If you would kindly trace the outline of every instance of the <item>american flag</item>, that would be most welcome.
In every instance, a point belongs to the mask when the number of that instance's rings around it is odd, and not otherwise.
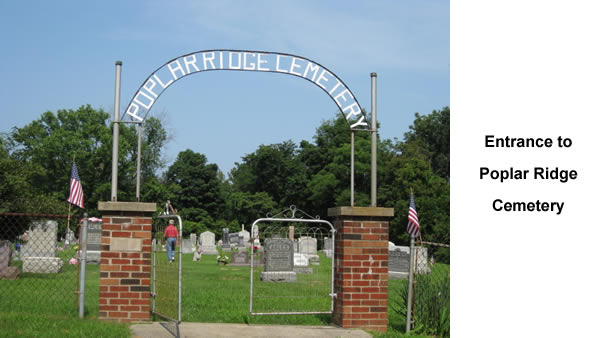
[[[83,208],[83,203],[84,199],[82,187],[77,168],[75,163],[73,160],[71,177],[70,184],[70,193],[67,201],[79,207],[79,208]]]
[[[410,204],[409,208],[408,217],[408,221],[407,232],[413,237],[418,237],[420,231],[420,227],[418,217],[412,192],[411,193]]]

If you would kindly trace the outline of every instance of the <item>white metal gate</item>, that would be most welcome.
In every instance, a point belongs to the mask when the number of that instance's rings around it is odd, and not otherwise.
[[[152,313],[164,318],[172,321],[181,322],[182,279],[182,266],[181,245],[182,223],[181,218],[177,215],[160,215],[153,226],[152,253]],[[163,235],[169,220],[175,220],[175,225],[178,229],[178,237],[174,249],[174,259],[172,262],[168,256],[168,244]]]
[[[251,228],[251,247],[250,292],[249,313],[254,316],[265,315],[331,314],[333,312],[334,290],[335,230],[330,222],[313,217],[292,206],[272,217],[256,219]],[[295,213],[300,213],[299,218]]]

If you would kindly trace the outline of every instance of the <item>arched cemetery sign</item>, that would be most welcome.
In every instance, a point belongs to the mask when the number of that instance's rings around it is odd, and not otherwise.
[[[151,74],[140,87],[130,102],[125,112],[135,121],[143,121],[153,105],[161,94],[176,81],[186,76],[200,72],[224,70],[235,71],[246,71],[280,73],[300,77],[320,87],[336,104],[352,130],[370,130],[370,126],[357,99],[343,81],[327,68],[311,60],[296,55],[281,53],[259,51],[237,50],[205,50],[187,54],[168,61]]]

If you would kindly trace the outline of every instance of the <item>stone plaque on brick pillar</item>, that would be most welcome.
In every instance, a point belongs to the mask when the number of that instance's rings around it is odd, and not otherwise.
[[[127,322],[150,320],[150,297],[152,234],[152,215],[156,208],[156,203],[120,202],[99,202],[99,209],[102,213],[102,227],[100,253],[100,276],[99,319]]]
[[[334,302],[333,323],[345,328],[357,328],[385,332],[388,324],[387,310],[388,306],[388,253],[389,221],[393,216],[394,209],[390,208],[366,207],[338,207],[328,209],[328,215],[334,218],[334,225],[338,232],[335,238],[335,257],[336,257],[334,290],[337,295]]]

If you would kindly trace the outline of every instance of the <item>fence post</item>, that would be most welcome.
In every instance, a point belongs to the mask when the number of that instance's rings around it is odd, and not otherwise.
[[[103,219],[101,245],[99,319],[123,322],[150,320],[150,297],[152,242],[152,215],[156,210],[156,203],[126,202],[98,202],[98,210],[102,212]]]
[[[416,257],[415,253],[414,242],[414,237],[411,236],[410,247],[409,275],[408,284],[407,308],[406,321],[406,334],[411,330],[411,320],[413,297],[413,282],[415,266],[414,262]]]
[[[334,225],[336,229],[335,244],[334,292],[336,295],[332,317],[333,323],[344,328],[358,328],[383,332],[387,331],[388,319],[388,260],[389,220],[394,216],[394,209],[390,208],[364,207],[345,207],[328,208],[328,215],[334,218]]]
[[[80,246],[81,253],[80,262],[80,277],[79,308],[79,318],[83,318],[84,316],[85,283],[86,277],[86,267],[87,245],[87,232],[88,214],[84,212],[84,219],[81,230],[80,238],[81,248]]]

